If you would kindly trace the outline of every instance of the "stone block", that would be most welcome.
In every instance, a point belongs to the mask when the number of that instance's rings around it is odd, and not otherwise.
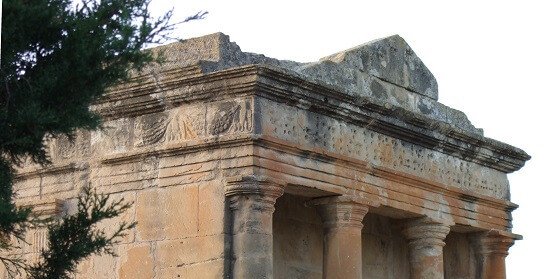
[[[125,203],[129,203],[133,204],[132,207],[128,208],[124,213],[117,217],[105,220],[98,224],[98,228],[105,229],[108,236],[114,233],[122,222],[129,224],[136,221],[135,213],[136,209],[136,192],[124,192],[122,193],[110,194],[109,197],[110,202],[115,202],[123,199]],[[119,240],[122,243],[129,243],[134,242],[135,238],[135,228],[134,228],[127,231],[125,236]]]
[[[226,210],[225,201],[225,193],[221,181],[212,181],[212,182],[202,184],[199,186],[198,225],[198,232],[200,236],[207,235],[220,234],[228,230],[227,219],[230,213]]]
[[[118,278],[123,279],[147,279],[154,278],[154,259],[151,253],[151,249],[150,244],[142,244],[128,249],[125,256],[121,260],[121,265],[118,271]]]
[[[159,278],[193,278],[210,279],[227,278],[225,275],[227,274],[224,259],[217,259],[213,260],[197,263],[186,265],[177,266],[175,267],[163,268],[159,270]]]
[[[75,278],[78,279],[87,279],[89,278],[89,274],[91,271],[92,266],[92,262],[91,259],[85,259],[78,264]]]
[[[145,190],[137,193],[136,210],[136,216],[138,223],[136,228],[137,232],[137,237],[139,241],[148,240],[175,239],[197,235],[198,229],[198,186],[194,185],[184,186],[185,187],[160,188]]]
[[[162,269],[171,268],[194,264],[221,259],[226,255],[226,248],[227,244],[225,235],[213,235],[211,236],[199,236],[176,240],[170,240],[158,242],[155,253],[158,267]]]
[[[198,186],[192,184],[192,186],[168,188],[164,192],[164,216],[166,220],[165,232],[167,239],[173,239],[197,235],[198,229],[198,207],[199,201],[198,190]]]
[[[436,79],[424,64],[405,41],[404,39],[397,35],[379,39],[351,49],[323,58],[323,60],[329,60],[341,65],[345,68],[350,68],[355,69],[373,76],[381,80],[389,82],[417,93],[431,98],[437,101],[438,95],[438,89]]]
[[[92,266],[89,270],[87,278],[102,279],[112,279],[115,274],[117,274],[117,267],[119,264],[119,258],[108,255],[93,255],[91,258]],[[115,247],[116,248],[119,246]]]
[[[136,238],[140,241],[153,240],[157,240],[165,238],[164,228],[166,225],[166,221],[163,217],[164,213],[162,210],[163,202],[161,194],[159,189],[154,189],[137,193],[136,202],[136,219],[138,223],[136,227]]]

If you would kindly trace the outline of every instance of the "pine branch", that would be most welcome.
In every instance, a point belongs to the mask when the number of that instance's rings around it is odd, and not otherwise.
[[[131,71],[141,69],[150,62],[162,63],[162,57],[153,57],[152,51],[143,51],[144,47],[172,39],[166,34],[182,23],[203,18],[207,12],[200,12],[176,23],[171,23],[172,11],[159,18],[153,18],[148,10],[151,0],[80,0],[80,4],[74,6],[71,0],[2,0],[2,22],[0,78],[0,251],[3,263],[20,263],[8,253],[17,248],[10,240],[18,238],[21,243],[28,229],[43,225],[34,220],[30,208],[18,208],[14,202],[15,194],[13,189],[14,167],[29,159],[44,166],[50,163],[45,144],[44,138],[65,135],[71,138],[77,129],[93,130],[100,127],[100,116],[89,110],[90,104],[102,97],[108,88],[129,78]],[[31,269],[36,278],[65,278],[74,272],[77,262],[94,253],[114,254],[113,246],[135,223],[122,223],[111,235],[95,227],[102,220],[116,217],[130,206],[122,201],[108,204],[106,196],[100,195],[89,189],[84,189],[84,193],[79,197],[78,214],[50,224],[50,247],[42,253],[43,259]],[[30,269],[22,265],[11,264],[18,269]]]

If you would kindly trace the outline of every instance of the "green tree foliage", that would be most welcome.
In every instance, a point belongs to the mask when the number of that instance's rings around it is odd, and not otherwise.
[[[112,246],[117,243],[117,239],[125,235],[125,231],[135,226],[136,223],[128,223],[124,222],[120,223],[114,233],[108,234],[103,230],[96,229],[98,223],[104,220],[115,217],[119,215],[129,208],[131,204],[125,203],[123,199],[113,203],[108,203],[108,196],[102,194],[98,194],[89,187],[86,187],[78,198],[78,210],[76,214],[66,217],[59,221],[55,221],[48,225],[48,240],[50,247],[46,250],[42,251],[41,261],[29,268],[29,273],[33,279],[61,279],[70,278],[70,275],[75,272],[78,262],[93,253],[115,255]]]
[[[74,3],[70,0],[3,0],[0,67],[0,253],[14,249],[12,238],[23,240],[24,232],[30,227],[35,226],[30,209],[17,207],[14,202],[13,182],[15,177],[14,167],[29,159],[41,165],[50,164],[44,143],[45,138],[66,135],[71,139],[77,129],[96,129],[101,125],[100,117],[89,109],[90,104],[102,97],[108,87],[128,79],[131,70],[138,70],[155,59],[151,52],[142,50],[146,45],[163,42],[168,31],[176,25],[170,23],[171,11],[159,18],[153,18],[148,11],[149,0],[81,0]],[[130,224],[110,236],[96,230],[95,225],[103,219],[113,217],[123,212],[128,206],[121,201],[109,205],[105,196],[98,196],[90,190],[85,190],[78,207],[79,211],[75,216],[69,216],[58,222],[50,224],[50,249],[42,253],[42,261],[34,267],[25,266],[33,278],[64,278],[73,272],[78,261],[93,253],[112,252],[109,248]],[[0,257],[3,262],[18,266],[24,264],[9,257]],[[183,21],[201,18],[206,13],[200,13]]]

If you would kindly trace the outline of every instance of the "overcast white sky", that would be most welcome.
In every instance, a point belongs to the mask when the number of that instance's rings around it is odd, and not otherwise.
[[[547,138],[549,114],[550,46],[550,6],[543,1],[452,1],[347,1],[235,1],[183,1],[153,0],[153,8],[158,12],[176,5],[175,17],[183,18],[200,10],[207,10],[209,14],[206,19],[182,25],[174,34],[180,38],[189,38],[220,31],[230,36],[244,51],[260,53],[276,58],[307,62],[382,37],[398,33],[407,41],[432,72],[438,80],[440,102],[465,112],[474,125],[485,130],[485,135],[524,149],[533,157],[522,170],[509,176],[513,201],[521,206],[514,213],[514,232],[524,236],[524,240],[516,242],[507,258],[508,278],[543,278],[547,276],[549,243],[548,238],[549,188],[546,176],[550,151]]]

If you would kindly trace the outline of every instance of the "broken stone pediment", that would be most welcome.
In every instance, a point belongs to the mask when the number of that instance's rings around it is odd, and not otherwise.
[[[372,91],[376,91],[374,88],[377,80],[389,83],[406,89],[412,92],[425,96],[434,100],[438,100],[438,88],[436,79],[403,38],[398,35],[388,37],[376,40],[370,42],[359,46],[321,59],[321,64],[325,61],[331,61],[337,64],[341,67],[352,69],[359,72],[356,74],[365,81],[370,86]]]
[[[200,37],[188,39],[152,49],[155,53],[161,53],[163,57],[163,61],[162,65],[156,65],[147,67],[144,72],[157,72],[169,69],[194,65],[199,65],[202,74],[213,72],[240,66],[254,64],[266,64],[291,69],[302,64],[293,61],[279,60],[267,57],[261,54],[242,52],[240,48],[235,42],[231,42],[229,36],[219,32]]]

